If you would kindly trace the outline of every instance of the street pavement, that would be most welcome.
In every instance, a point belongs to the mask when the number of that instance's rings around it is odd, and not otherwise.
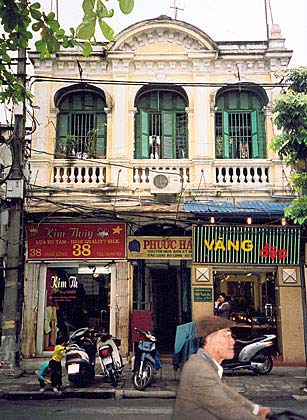
[[[175,398],[181,370],[175,372],[169,358],[163,362],[162,370],[156,371],[153,383],[145,391],[138,391],[133,388],[132,375],[129,364],[125,365],[122,375],[116,388],[107,380],[99,374],[98,365],[95,378],[92,384],[85,388],[75,387],[68,382],[66,371],[63,366],[63,387],[61,395],[55,394],[48,387],[44,393],[39,393],[39,386],[35,371],[43,360],[36,362],[36,366],[18,373],[0,369],[0,398],[12,400],[25,399],[76,398],[108,398],[112,399],[133,398]],[[306,366],[275,366],[269,375],[256,375],[252,372],[244,371],[224,374],[225,382],[250,399],[272,401],[286,399],[307,400],[307,393],[303,390],[307,388]]]

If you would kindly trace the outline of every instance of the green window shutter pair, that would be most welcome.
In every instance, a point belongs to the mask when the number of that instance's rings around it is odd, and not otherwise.
[[[162,150],[162,158],[166,159],[170,159],[175,158],[174,126],[175,122],[175,112],[161,111],[162,121],[162,140],[161,144]],[[138,159],[149,159],[149,134],[150,130],[149,123],[148,112],[141,110],[136,117],[137,124],[136,142],[136,146],[135,157]]]
[[[264,113],[260,111],[251,111],[251,126],[252,148],[252,158],[265,158],[266,154],[265,145],[266,147],[265,136],[265,120]],[[223,158],[227,159],[230,158],[230,153],[229,130],[229,113],[223,110]]]

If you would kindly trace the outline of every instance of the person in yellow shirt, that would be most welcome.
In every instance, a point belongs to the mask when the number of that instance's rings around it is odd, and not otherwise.
[[[59,336],[56,340],[56,344],[54,348],[52,359],[49,361],[49,365],[48,366],[51,372],[50,377],[51,381],[51,385],[53,389],[53,392],[57,393],[61,393],[60,389],[62,385],[62,369],[61,362],[66,350],[65,347],[65,338],[61,336]]]

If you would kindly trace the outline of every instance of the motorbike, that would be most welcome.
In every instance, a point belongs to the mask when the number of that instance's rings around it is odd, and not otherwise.
[[[268,420],[307,420],[307,417],[303,416],[302,416],[291,411],[284,411],[279,413],[273,412],[269,413],[266,417]]]
[[[150,331],[141,330],[135,327],[135,329],[138,333],[144,337],[144,338],[137,343],[136,351],[132,358],[131,369],[133,371],[133,375],[132,379],[135,390],[143,390],[150,385],[152,381],[154,376],[154,372],[162,367],[162,364],[158,356],[158,352],[156,346],[156,337],[152,335]]]
[[[96,344],[97,351],[103,375],[111,380],[113,386],[116,387],[118,383],[118,379],[123,371],[123,363],[121,355],[119,351],[121,340],[117,338],[113,338],[110,334],[102,334],[98,336]]]
[[[235,370],[248,369],[253,371],[258,374],[265,375],[271,371],[273,367],[273,362],[272,355],[276,354],[275,349],[276,336],[272,334],[270,335],[266,335],[246,340],[236,339],[235,344],[235,357],[232,359],[222,361],[222,366],[225,371],[230,370],[234,371]]]
[[[96,343],[95,334],[94,330],[86,327],[84,327],[72,332],[66,345],[66,351],[65,364],[68,375],[68,381],[77,386],[86,386],[94,379],[95,373]]]

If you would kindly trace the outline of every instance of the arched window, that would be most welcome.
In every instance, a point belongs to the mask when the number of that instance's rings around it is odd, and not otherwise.
[[[158,89],[140,91],[136,101],[136,106],[138,110],[135,121],[135,131],[136,135],[135,142],[135,159],[179,159],[188,157],[187,126],[187,115],[185,109],[187,105],[187,99],[185,94],[176,90]]]
[[[73,157],[78,158],[97,158],[104,159],[106,156],[106,116],[104,109],[106,105],[103,93],[97,92],[86,87],[64,90],[60,94],[58,93],[55,99],[56,105],[59,110],[57,117],[57,128],[56,151],[55,156],[59,158]]]
[[[265,116],[262,108],[267,104],[265,96],[242,87],[235,90],[224,91],[218,94],[216,102],[217,110],[215,114],[215,130],[216,152],[216,158],[235,159],[245,159],[266,158],[266,152]]]

